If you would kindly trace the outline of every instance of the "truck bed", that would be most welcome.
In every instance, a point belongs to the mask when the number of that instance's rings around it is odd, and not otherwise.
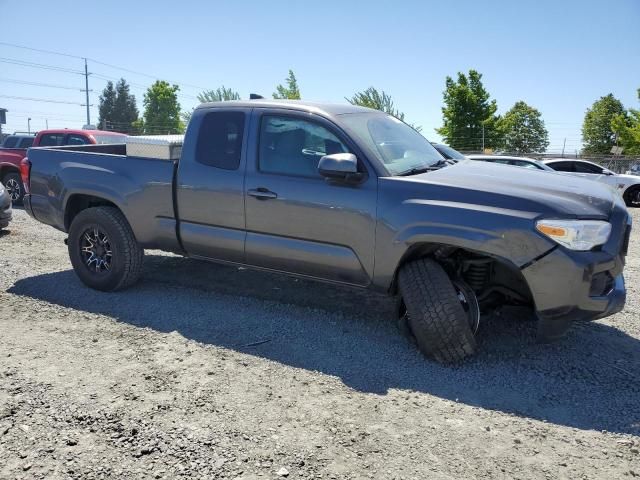
[[[111,202],[122,210],[139,242],[146,248],[160,248],[171,251],[180,251],[176,233],[176,216],[173,199],[173,180],[177,165],[174,161],[127,156],[125,144],[109,144],[59,147],[31,148],[28,152],[28,158],[32,165],[31,171],[29,208],[37,219],[65,232],[69,229],[68,213],[78,202],[91,201],[91,197],[99,196]]]

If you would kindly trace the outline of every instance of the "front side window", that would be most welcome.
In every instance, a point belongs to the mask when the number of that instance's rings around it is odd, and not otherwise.
[[[349,152],[346,146],[332,133],[328,129],[317,123],[293,117],[265,115],[261,123],[259,157],[259,168],[261,172],[295,176],[319,177],[318,168],[319,161],[324,155]]]
[[[48,134],[43,134],[40,139],[39,146],[60,146],[63,144],[65,135],[64,133],[52,133]]]
[[[202,164],[226,170],[237,170],[240,164],[245,118],[245,112],[218,112],[214,111],[205,114],[200,127],[196,149],[196,161]]]
[[[538,169],[540,168],[536,165],[532,163],[524,161],[513,161],[513,165],[520,167],[532,169]]]
[[[566,161],[568,162],[556,162],[548,164],[550,167],[557,171],[568,172],[573,172],[575,171],[574,167],[574,163],[572,162]]]
[[[589,163],[583,162],[575,162],[575,171],[579,173],[598,174],[603,174],[603,168]]]
[[[66,143],[70,146],[80,145],[84,145],[88,143],[88,139],[86,137],[79,135],[74,134],[70,134]]]
[[[341,114],[341,119],[353,133],[357,137],[373,151],[379,161],[391,175],[398,175],[407,174],[414,170],[428,169],[444,162],[443,158],[428,140],[415,130],[403,122],[389,115],[383,113]]]

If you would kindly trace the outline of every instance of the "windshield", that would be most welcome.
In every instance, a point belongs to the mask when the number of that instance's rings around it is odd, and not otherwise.
[[[430,142],[415,130],[396,118],[383,113],[365,113],[361,114],[345,114],[340,118],[346,125],[360,140],[367,144],[391,175],[398,175],[415,170],[425,169],[445,160],[430,143]]]
[[[96,142],[96,144],[121,144],[125,142],[126,135],[104,135],[94,134],[92,135]]]
[[[452,148],[446,145],[442,144],[438,144],[434,147],[446,158],[456,160],[464,160],[467,158],[463,154]]]

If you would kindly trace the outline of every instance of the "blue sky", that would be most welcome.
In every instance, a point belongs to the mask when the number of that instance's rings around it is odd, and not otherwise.
[[[498,103],[499,113],[507,111],[517,100],[523,100],[540,110],[550,132],[550,150],[560,150],[565,137],[568,152],[580,147],[580,128],[586,108],[600,96],[613,92],[628,107],[640,108],[635,92],[640,86],[640,0],[441,1],[254,1],[128,1],[93,2],[0,0],[0,41],[81,56],[150,75],[135,74],[89,61],[92,114],[92,122],[97,118],[98,97],[108,78],[124,76],[132,85],[141,109],[143,90],[157,77],[181,84],[181,105],[187,110],[196,104],[195,96],[204,88],[215,88],[223,84],[239,91],[245,98],[250,91],[270,95],[291,69],[297,74],[303,99],[341,102],[356,91],[374,86],[390,93],[408,121],[422,126],[424,135],[437,141],[434,129],[442,124],[442,93],[446,76],[473,68],[482,73],[485,86]],[[10,110],[5,131],[26,130],[28,116],[33,130],[48,127],[79,127],[85,122],[84,106],[13,99],[6,96],[36,98],[81,103],[84,78],[77,74],[0,62],[0,106]],[[83,69],[83,60],[0,45],[0,59],[11,59],[76,70]],[[65,88],[26,85],[24,81],[57,85]]]

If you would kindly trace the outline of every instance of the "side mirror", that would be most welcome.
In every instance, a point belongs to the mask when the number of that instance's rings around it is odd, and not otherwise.
[[[350,153],[337,153],[323,156],[319,161],[318,168],[319,174],[328,179],[355,183],[362,180],[363,176],[362,172],[358,172],[356,156]]]
[[[615,173],[610,170],[606,169],[604,169],[603,172],[605,175],[610,176],[615,175]]]

